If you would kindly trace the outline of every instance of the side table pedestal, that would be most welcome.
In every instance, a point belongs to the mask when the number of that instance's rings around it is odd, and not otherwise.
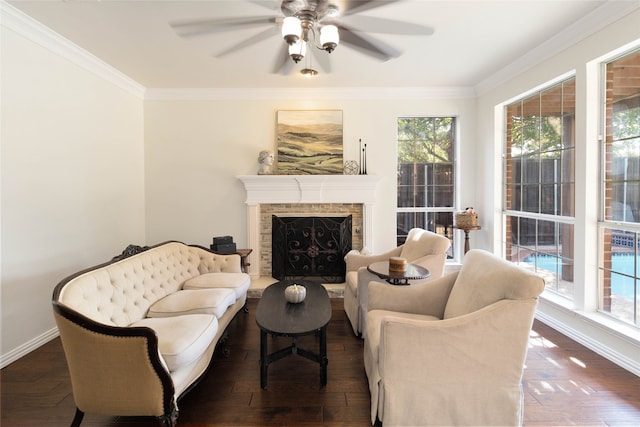
[[[470,227],[461,227],[455,226],[453,227],[461,230],[464,231],[465,235],[465,242],[464,251],[465,255],[469,250],[470,248],[469,235],[470,231],[476,230],[480,230],[481,228],[480,226]]]

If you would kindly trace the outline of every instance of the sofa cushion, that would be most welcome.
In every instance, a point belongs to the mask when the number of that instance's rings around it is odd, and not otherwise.
[[[503,299],[530,299],[538,297],[544,289],[544,280],[534,273],[503,259],[495,257],[491,253],[477,249],[469,251],[465,256],[460,272],[452,289],[444,311],[444,319],[460,316],[473,312]]]
[[[218,331],[218,319],[212,314],[191,314],[161,318],[147,318],[134,322],[130,326],[135,327],[140,326],[152,328],[157,333],[159,344],[159,350],[170,371],[174,371],[193,362],[202,355],[213,341]]]
[[[187,314],[213,314],[219,319],[226,312],[227,308],[235,303],[236,295],[233,289],[225,288],[213,288],[211,289],[187,290],[178,291],[163,298],[151,305],[147,314],[148,317],[166,317]]]
[[[218,288],[230,288],[235,291],[236,299],[242,298],[246,293],[250,286],[250,276],[245,273],[206,273],[197,276],[185,281],[182,289],[195,289]]]

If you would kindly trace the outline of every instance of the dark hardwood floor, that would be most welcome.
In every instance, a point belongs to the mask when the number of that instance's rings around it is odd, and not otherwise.
[[[257,299],[249,299],[249,314],[240,313],[230,326],[228,347],[231,352],[230,358],[216,353],[213,365],[200,384],[180,401],[179,426],[369,426],[369,395],[362,360],[362,341],[353,336],[339,299],[332,299],[333,315],[328,331],[328,384],[324,389],[319,386],[319,365],[301,357],[291,356],[270,365],[268,391],[260,388],[258,359],[259,335],[254,316]],[[640,426],[640,378],[615,365],[541,323],[536,321],[532,332],[523,383],[525,394],[524,424],[530,426]],[[69,424],[74,414],[74,406],[68,374],[59,339],[55,339],[1,371],[1,426],[64,426]],[[117,418],[86,414],[82,426],[157,426],[155,420],[148,418]],[[290,342],[284,338],[271,338],[270,346],[287,346]],[[316,349],[315,336],[301,339],[307,346]]]

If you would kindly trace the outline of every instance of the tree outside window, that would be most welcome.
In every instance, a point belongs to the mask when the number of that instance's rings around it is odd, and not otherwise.
[[[452,230],[455,194],[454,169],[455,136],[456,125],[454,117],[403,117],[397,119],[398,167],[397,186],[397,236],[398,244],[403,244],[409,230],[416,227],[423,228],[451,238]]]

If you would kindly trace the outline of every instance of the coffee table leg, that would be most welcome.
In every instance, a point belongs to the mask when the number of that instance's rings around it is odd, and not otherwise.
[[[267,350],[267,333],[261,329],[260,334],[260,381],[262,390],[267,388],[267,374],[268,364],[267,357],[268,359]]]
[[[320,329],[320,350],[319,354],[320,358],[320,375],[321,385],[324,386],[327,384],[327,366],[328,362],[327,353],[327,336],[326,331],[327,327],[325,326]]]

